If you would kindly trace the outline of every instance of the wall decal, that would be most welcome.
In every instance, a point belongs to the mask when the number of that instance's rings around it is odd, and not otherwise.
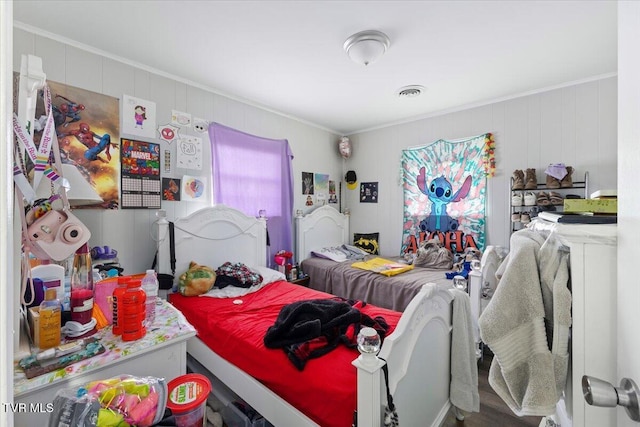
[[[206,120],[199,118],[194,118],[193,121],[193,128],[195,132],[200,133],[206,133],[208,130],[209,124]]]
[[[191,114],[185,112],[181,112],[176,110],[172,110],[171,120],[171,124],[178,126],[185,127],[190,127],[192,122]]]
[[[166,124],[158,126],[157,130],[159,134],[159,138],[165,141],[170,144],[179,137],[179,128],[170,124]]]

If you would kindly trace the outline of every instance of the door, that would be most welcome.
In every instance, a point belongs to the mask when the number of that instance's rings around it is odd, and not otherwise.
[[[618,7],[618,195],[619,200],[618,225],[618,270],[617,367],[617,378],[605,379],[618,387],[623,376],[640,383],[640,335],[638,328],[640,321],[640,272],[637,267],[640,263],[640,191],[638,187],[640,176],[640,45],[640,2],[632,1],[620,1]],[[624,410],[618,406],[618,427],[638,427],[640,423],[631,421]]]

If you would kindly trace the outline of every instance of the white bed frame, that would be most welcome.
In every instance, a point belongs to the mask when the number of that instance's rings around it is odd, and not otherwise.
[[[349,215],[343,214],[329,205],[324,205],[304,216],[297,216],[295,220],[296,224],[296,259],[298,263],[311,256],[311,252],[326,247],[332,247],[339,246],[343,244],[349,244],[350,240],[349,229]]]
[[[433,284],[426,284],[405,310],[395,331],[385,340],[379,355],[387,361],[389,368],[389,381],[401,424],[405,426],[439,426],[446,417],[451,405],[449,399],[452,296],[449,291]],[[264,221],[247,216],[238,211],[222,205],[203,209],[175,222],[176,277],[185,271],[192,260],[215,268],[226,261],[241,262],[250,265],[266,265],[266,229]],[[187,352],[273,424],[279,427],[318,425],[256,380],[219,356],[195,336],[187,342]],[[386,396],[381,369],[383,362],[379,360],[373,365],[364,364],[358,357],[353,363],[358,371],[357,379],[358,427],[381,426]],[[169,257],[169,244],[167,224],[160,221],[158,233],[161,238],[158,249],[159,272],[170,274]],[[348,226],[344,232],[348,235]]]

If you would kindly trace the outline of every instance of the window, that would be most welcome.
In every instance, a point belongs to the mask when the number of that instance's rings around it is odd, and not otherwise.
[[[257,216],[260,210],[266,210],[268,232],[270,241],[271,252],[282,250],[292,251],[293,246],[292,237],[293,185],[291,162],[293,158],[287,139],[275,140],[248,134],[213,122],[208,129],[212,146],[212,166],[214,202],[235,208],[250,216]],[[269,265],[273,260],[268,260]]]

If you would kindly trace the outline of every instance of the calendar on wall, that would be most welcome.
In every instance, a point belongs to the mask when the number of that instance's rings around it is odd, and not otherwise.
[[[132,209],[159,209],[161,202],[160,151],[160,144],[121,138],[121,207]]]

